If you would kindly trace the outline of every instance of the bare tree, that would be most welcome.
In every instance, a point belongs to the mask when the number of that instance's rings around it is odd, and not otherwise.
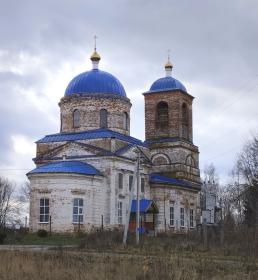
[[[219,190],[219,178],[217,174],[216,169],[213,163],[210,163],[204,167],[204,178],[203,191],[210,192],[211,192],[217,195]]]
[[[28,202],[30,198],[31,191],[31,187],[29,182],[27,181],[21,186],[20,191],[20,201],[23,202]]]
[[[6,179],[2,177],[0,177],[0,228],[4,228],[5,227],[8,216],[10,214],[11,210],[11,197],[13,193],[14,187],[12,183]]]
[[[244,195],[245,185],[242,181],[240,172],[237,166],[235,166],[231,173],[231,182],[227,185],[228,195],[228,201],[230,209],[233,214],[237,225],[239,225],[243,223],[244,219]]]
[[[242,151],[239,155],[236,167],[240,175],[240,179],[243,189],[241,195],[243,200],[244,212],[245,223],[250,226],[258,227],[258,138],[255,137],[245,145]]]

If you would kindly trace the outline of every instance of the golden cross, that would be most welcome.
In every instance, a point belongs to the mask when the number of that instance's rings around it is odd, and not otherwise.
[[[172,50],[168,49],[167,51],[168,57],[168,61],[170,61],[170,51]]]
[[[96,52],[97,39],[98,38],[95,34],[94,39],[94,49]]]

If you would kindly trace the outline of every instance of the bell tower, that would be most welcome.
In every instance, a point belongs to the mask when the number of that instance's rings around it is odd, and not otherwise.
[[[168,56],[168,60],[165,66],[165,77],[156,80],[152,85],[149,91],[143,93],[145,101],[145,134],[146,142],[150,149],[153,166],[153,172],[162,174],[170,177],[182,179],[196,183],[200,183],[199,160],[199,154],[198,147],[193,144],[192,113],[192,105],[194,97],[189,94],[183,84],[172,76],[172,72],[173,66]]]

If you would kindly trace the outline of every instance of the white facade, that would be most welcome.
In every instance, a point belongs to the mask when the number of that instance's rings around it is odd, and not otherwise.
[[[102,83],[108,80],[106,87],[103,92],[87,92],[80,88],[78,93],[74,93],[72,86],[82,80],[74,81],[69,85],[65,95],[59,103],[61,120],[60,133],[49,135],[37,142],[37,151],[35,161],[36,169],[27,174],[31,184],[30,213],[30,229],[33,233],[40,229],[52,230],[54,232],[73,232],[79,229],[87,231],[102,227],[107,228],[123,228],[129,208],[130,189],[132,182],[132,178],[136,173],[136,159],[140,153],[140,199],[152,200],[158,208],[158,212],[155,216],[155,230],[187,231],[196,227],[196,221],[200,215],[199,189],[198,147],[193,145],[190,138],[188,142],[178,138],[163,142],[161,137],[156,143],[148,144],[130,136],[130,101],[126,96],[121,84],[112,76],[99,72],[95,67],[100,58],[96,51],[92,57],[94,70],[90,74],[96,78],[104,76]],[[120,93],[108,93],[110,80],[115,82],[112,88],[117,88]],[[148,99],[149,104],[156,104],[159,100],[154,96],[154,100]],[[170,115],[176,115],[178,120],[181,120],[173,107]],[[88,82],[97,88],[96,79]],[[137,197],[135,184],[132,188],[134,192],[133,198]],[[180,98],[183,93],[179,92],[173,99]],[[152,130],[155,125],[149,122],[149,126]],[[85,82],[89,78],[85,73]]]

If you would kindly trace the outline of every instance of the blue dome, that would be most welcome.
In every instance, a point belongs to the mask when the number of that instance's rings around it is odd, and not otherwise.
[[[174,90],[180,90],[186,92],[188,92],[187,91],[184,85],[179,81],[172,77],[165,77],[157,80],[153,83],[149,91],[150,92]]]
[[[65,96],[72,94],[92,94],[104,93],[113,94],[121,96],[126,97],[126,93],[123,86],[117,78],[107,72],[96,69],[82,73],[77,76],[71,80],[67,87],[65,92]]]

